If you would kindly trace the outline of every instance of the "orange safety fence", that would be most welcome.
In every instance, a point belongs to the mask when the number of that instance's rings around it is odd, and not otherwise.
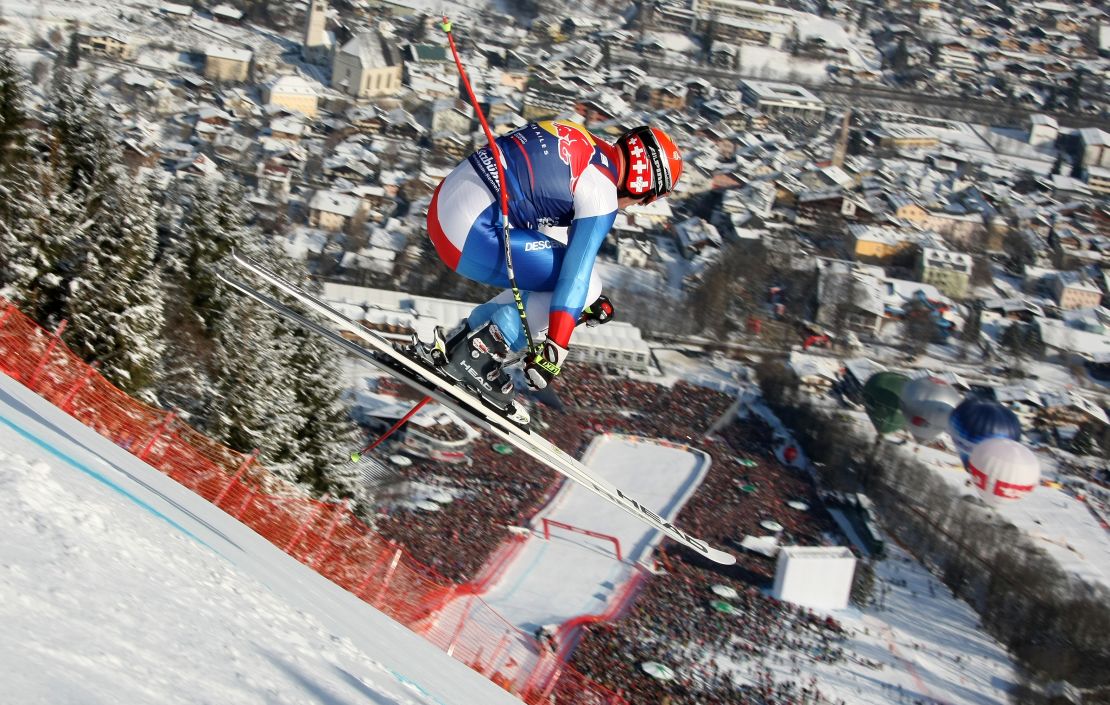
[[[126,395],[68,349],[60,339],[61,327],[54,334],[44,330],[0,297],[0,372],[17,380],[86,425],[217,506],[302,563],[424,637],[450,655],[531,705],[629,705],[623,697],[569,667],[562,656],[542,647],[532,636],[521,632],[475,594],[474,584],[458,586],[411,557],[402,547],[381,537],[351,512],[346,502],[311,499],[302,489],[277,477],[258,463],[255,455],[236,452],[188,426],[173,412],[153,408]]]

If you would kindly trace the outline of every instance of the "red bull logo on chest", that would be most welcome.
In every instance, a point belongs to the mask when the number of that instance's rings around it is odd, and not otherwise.
[[[553,122],[552,126],[558,139],[558,153],[561,161],[570,166],[573,177],[577,178],[588,166],[594,155],[594,142],[582,128],[558,122]]]

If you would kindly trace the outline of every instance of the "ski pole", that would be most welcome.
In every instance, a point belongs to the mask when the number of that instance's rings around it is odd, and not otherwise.
[[[452,32],[453,24],[444,14],[441,27],[447,36],[455,63],[469,98],[482,127],[494,159],[500,185],[500,199],[502,214],[502,236],[506,266],[506,271],[516,308],[522,324],[526,340],[527,350],[530,354],[536,347],[530,331],[523,299],[515,278],[515,271],[512,260],[510,232],[508,184],[503,163],[502,154],[497,146],[495,139],[471,86],[468,76],[460,58]]]
[[[350,457],[351,463],[359,463],[363,455],[371,451],[387,439],[402,426],[428,402],[432,399],[430,396],[426,396],[411,409],[387,431],[375,440],[358,451],[351,453]]]

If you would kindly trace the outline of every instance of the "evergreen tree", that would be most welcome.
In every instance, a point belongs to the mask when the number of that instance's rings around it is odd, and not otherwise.
[[[55,182],[55,174],[41,163],[30,161],[23,170],[0,178],[0,294],[20,306],[25,313],[46,327],[52,327],[60,321],[67,296],[67,282],[79,258],[80,246],[79,230],[84,226],[82,210],[78,202],[62,185]]]
[[[180,409],[184,416],[200,426],[205,425],[213,403],[220,398],[218,386],[223,369],[215,359],[221,343],[222,320],[232,303],[240,298],[213,275],[212,268],[233,250],[249,250],[259,238],[258,233],[244,226],[246,219],[241,189],[228,181],[217,185],[206,180],[179,185],[163,203],[160,218],[165,248],[161,262],[166,289],[164,378],[160,391],[162,400]]]
[[[1082,67],[1078,67],[1069,82],[1067,93],[1067,103],[1070,110],[1075,111],[1079,111],[1083,90],[1083,84],[1086,74],[1086,70]]]
[[[1061,171],[1063,159],[1061,153],[1057,152],[1053,165],[1051,169],[1050,174],[1055,175],[1059,175]]]
[[[58,164],[70,191],[81,192],[89,202],[88,211],[94,211],[99,182],[108,178],[108,169],[118,161],[118,149],[113,138],[107,114],[95,93],[95,86],[88,80],[78,83],[68,68],[56,65],[46,108],[50,116],[50,132],[53,137]]]
[[[342,400],[344,390],[340,355],[316,334],[293,326],[283,337],[289,346],[285,367],[288,387],[293,391],[298,413],[293,436],[297,442],[290,445],[288,462],[295,469],[297,481],[313,487],[317,492],[350,497],[358,492],[359,473],[344,461],[356,441],[356,429]]]
[[[1004,238],[1004,249],[1008,254],[1012,271],[1023,274],[1026,268],[1034,263],[1037,255],[1024,232],[1017,230],[1010,230]]]
[[[214,351],[214,346],[205,329],[202,321],[188,304],[180,287],[167,277],[165,270],[160,269],[165,287],[164,331],[162,336],[165,343],[158,395],[163,404],[176,408],[183,419],[203,427],[206,406],[214,396],[207,364]]]
[[[891,57],[891,66],[896,73],[904,73],[908,68],[910,55],[905,36],[900,37],[897,45]]]
[[[209,433],[230,446],[244,452],[259,448],[262,461],[288,480],[295,481],[295,475],[282,460],[287,439],[293,438],[299,420],[295,415],[295,392],[285,383],[284,358],[281,346],[274,338],[279,324],[269,312],[241,297],[230,301],[224,314],[217,325],[214,351],[210,361],[214,398],[207,412],[205,427]]]
[[[25,123],[26,119],[26,78],[6,46],[0,49],[0,177],[14,170],[13,166],[18,163],[24,163],[26,155],[22,154],[22,149],[26,141]]]
[[[969,315],[961,332],[961,340],[972,345],[978,343],[981,332],[981,318],[983,307],[982,301],[976,300],[971,304]]]
[[[260,238],[246,226],[248,215],[243,205],[244,201],[242,188],[232,182],[223,182],[217,185],[206,180],[194,183],[191,192],[178,192],[178,204],[184,208],[184,214],[167,250],[165,266],[197,316],[202,320],[206,331],[212,334],[230,299],[236,297],[213,274],[212,267],[227,256],[232,250],[245,250]]]
[[[294,334],[297,345],[289,361],[288,373],[295,377],[293,388],[301,413],[296,435],[300,442],[298,459],[300,467],[299,481],[312,485],[318,491],[326,491],[339,496],[354,496],[359,486],[359,472],[346,464],[346,458],[357,442],[358,437],[347,407],[342,398],[344,391],[339,357],[330,346],[313,334],[298,331]]]
[[[99,197],[100,206],[85,234],[86,244],[69,287],[70,295],[66,305],[66,314],[70,322],[66,337],[71,348],[84,357],[101,363],[101,371],[107,379],[131,394],[150,395],[156,381],[162,349],[163,299],[160,274],[154,266],[156,243],[155,213],[150,196],[143,186],[133,183],[121,169]]]
[[[280,378],[276,384],[292,393],[292,398],[284,404],[278,425],[283,428],[273,439],[271,462],[287,479],[311,488],[318,494],[327,493],[337,496],[352,496],[358,493],[360,482],[359,473],[345,461],[356,440],[355,427],[342,400],[344,390],[339,354],[316,334],[302,329],[281,318],[276,318],[271,350],[264,353],[277,359]],[[273,240],[254,246],[252,254],[269,269],[280,273],[309,290],[313,289],[302,264],[287,257]]]
[[[1002,333],[1000,344],[1012,353],[1015,358],[1038,358],[1043,356],[1045,346],[1042,338],[1039,324],[1033,323],[1014,322]]]
[[[211,268],[235,250],[251,255],[270,268],[296,279],[304,271],[247,223],[241,188],[231,183],[198,182],[168,198],[161,215],[166,247],[162,263],[170,290],[166,302],[166,373],[161,397],[182,409],[196,423],[214,436],[240,450],[260,449],[263,461],[284,478],[321,492],[350,497],[358,491],[358,479],[353,473],[337,474],[354,442],[354,428],[341,401],[342,389],[338,357],[324,342],[280,319],[229,289],[215,277]]]
[[[718,31],[717,27],[718,21],[716,12],[711,12],[704,24],[701,37],[702,45],[702,51],[699,57],[708,62],[711,55],[713,44]]]
[[[51,148],[50,165],[37,161],[35,153],[21,151],[18,169],[13,165],[0,179],[0,254],[4,255],[0,273],[0,287],[30,315],[49,328],[55,325],[65,313],[71,293],[71,279],[87,251],[86,230],[100,218],[97,203],[104,181],[117,153],[108,128],[106,115],[95,97],[91,82],[76,87],[66,69],[58,68],[55,73],[50,102],[47,108],[49,123],[45,144]],[[19,97],[17,90],[8,92],[9,97]]]
[[[426,14],[421,12],[417,16],[412,28],[411,39],[414,43],[418,43],[424,41],[426,34],[427,26],[429,18]]]
[[[69,38],[65,54],[60,56],[64,62],[64,67],[71,69],[78,68],[80,61],[79,37],[77,32],[72,32]]]
[[[1086,169],[1081,159],[1076,159],[1073,164],[1069,175],[1077,179],[1082,180],[1086,180]]]

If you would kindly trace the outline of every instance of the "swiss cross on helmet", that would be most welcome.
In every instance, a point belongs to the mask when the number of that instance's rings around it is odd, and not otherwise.
[[[648,203],[671,192],[682,171],[682,161],[680,152],[669,136],[662,130],[647,126],[640,126],[628,131],[617,140],[617,146],[623,155],[626,166],[624,178],[618,187],[618,196],[634,198],[641,202]]]

